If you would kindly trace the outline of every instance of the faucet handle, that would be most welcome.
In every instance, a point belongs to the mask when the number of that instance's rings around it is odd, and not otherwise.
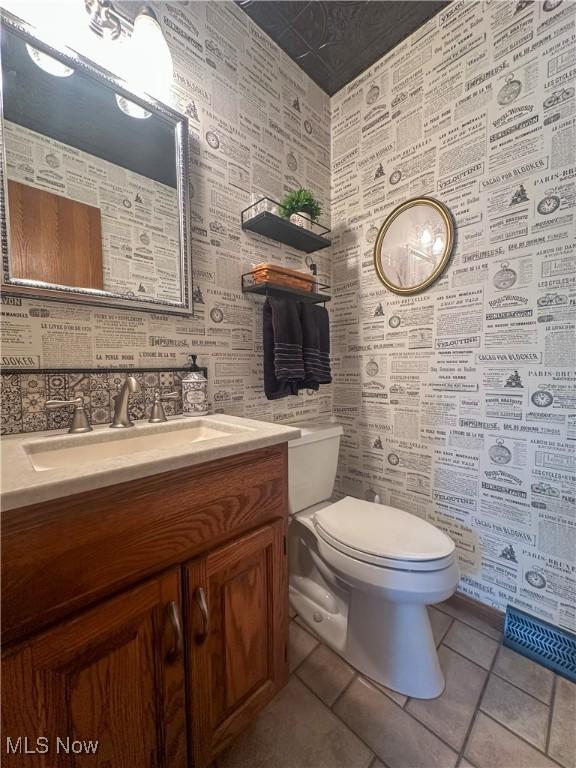
[[[168,421],[161,401],[173,400],[178,398],[178,392],[173,392],[162,395],[159,389],[156,389],[154,393],[154,398],[149,423],[162,423]]]
[[[83,400],[81,396],[75,398],[70,400],[64,400],[54,399],[46,401],[45,406],[47,410],[55,410],[61,407],[72,405],[78,406],[83,405]]]
[[[69,401],[53,399],[46,402],[45,407],[49,411],[71,405],[75,405],[71,424],[68,431],[72,434],[89,432],[92,431],[84,405],[83,397],[79,396]]]

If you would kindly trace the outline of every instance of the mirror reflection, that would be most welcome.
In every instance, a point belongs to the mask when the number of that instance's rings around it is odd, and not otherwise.
[[[79,290],[90,303],[135,303],[181,311],[189,309],[183,190],[179,190],[179,164],[185,161],[179,137],[186,120],[164,108],[141,101],[79,62],[66,58],[2,25],[3,128],[8,216],[9,272],[4,282],[31,288],[67,291],[67,298]]]
[[[453,240],[452,222],[448,211],[437,201],[421,198],[403,204],[394,210],[383,224],[377,239],[375,249],[375,261],[377,272],[384,283],[393,291],[405,293],[421,290],[428,285],[440,274],[450,254]]]

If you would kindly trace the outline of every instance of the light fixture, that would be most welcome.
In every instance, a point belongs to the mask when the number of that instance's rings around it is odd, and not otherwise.
[[[422,231],[420,235],[420,242],[423,247],[427,248],[431,245],[433,238],[432,233],[429,226],[425,226]]]
[[[65,48],[71,36],[76,44],[77,35],[82,36],[82,29],[85,25],[85,13],[82,0],[59,0],[57,12],[54,3],[47,0],[1,0],[2,8],[25,23],[35,28],[38,32],[38,36],[42,41],[58,50]]]
[[[122,65],[123,29],[129,25],[129,21],[120,15],[109,0],[75,0],[79,4],[84,6],[82,27],[78,36],[79,40],[78,45],[76,31],[74,29],[72,46],[81,53],[115,75],[120,74],[119,69]]]
[[[129,90],[142,94],[146,94],[161,102],[170,103],[173,68],[172,55],[155,12],[150,6],[144,5],[135,18],[131,35],[127,34],[132,22],[115,8],[111,0],[59,0],[57,14],[53,3],[46,0],[1,0],[3,7],[8,5],[8,10],[37,28],[42,39],[57,49],[64,49],[67,45],[124,80]],[[70,67],[33,48],[27,51],[37,65],[54,76],[66,77],[73,73]],[[117,95],[116,100],[120,109],[129,116],[142,119],[150,116],[150,112],[125,98]]]
[[[57,4],[48,0],[0,0],[3,8],[13,15],[36,29],[39,37],[43,42],[57,50],[64,51],[69,48],[94,61],[114,73],[117,53],[120,43],[112,40],[118,25],[109,21],[110,33],[99,34],[96,32],[94,19],[100,16],[104,23],[108,18],[105,0],[105,8],[98,13],[95,6],[99,5],[99,0],[58,0]],[[40,62],[39,57],[33,57],[34,61],[46,71]],[[51,74],[58,74],[51,70]]]
[[[173,63],[171,53],[155,13],[149,6],[145,6],[136,17],[130,38],[127,42],[123,60],[123,71],[119,72],[130,88],[147,94],[160,101],[168,102],[170,98],[170,92],[173,76]]]
[[[173,65],[171,53],[155,13],[149,6],[145,6],[136,17],[131,35],[125,46],[122,66],[119,73],[127,83],[130,89],[147,94],[157,100],[165,102],[169,101],[171,84],[173,77]],[[116,95],[117,106],[127,115],[139,119],[144,119],[152,116],[149,111],[124,97]]]
[[[122,24],[119,16],[114,9],[110,0],[84,0],[86,10],[90,17],[89,24],[90,29],[99,37],[105,39],[116,40],[120,37],[122,30]]]
[[[130,117],[138,119],[146,119],[151,117],[151,113],[142,107],[126,98],[117,94],[115,95],[116,103],[120,110]]]
[[[437,235],[435,239],[433,244],[432,249],[433,254],[437,255],[443,252],[444,248],[444,240],[441,235]]]
[[[35,48],[27,43],[26,48],[29,55],[36,65],[49,74],[58,77],[68,77],[74,74],[75,70],[57,59]]]

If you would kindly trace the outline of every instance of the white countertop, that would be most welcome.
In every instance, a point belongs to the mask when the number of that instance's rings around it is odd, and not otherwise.
[[[211,415],[204,417],[174,417],[164,424],[150,424],[146,421],[138,422],[134,427],[115,431],[118,441],[131,437],[149,435],[150,448],[86,463],[75,464],[73,458],[67,466],[41,470],[35,469],[29,452],[40,447],[71,448],[82,445],[85,439],[93,443],[105,443],[112,437],[109,425],[95,426],[91,433],[71,435],[62,430],[58,430],[3,436],[1,442],[1,506],[4,511],[100,488],[220,459],[289,441],[300,437],[300,430],[293,427],[226,415]],[[192,423],[228,432],[225,436],[171,446],[155,446],[154,435],[169,429],[184,430]]]

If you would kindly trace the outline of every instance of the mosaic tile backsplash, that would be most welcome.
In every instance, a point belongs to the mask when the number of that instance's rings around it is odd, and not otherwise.
[[[1,434],[7,434],[69,428],[74,406],[46,412],[46,402],[51,399],[70,400],[82,395],[91,425],[111,424],[114,408],[114,397],[128,372],[138,380],[141,390],[131,395],[129,402],[129,413],[132,420],[148,419],[151,409],[155,390],[159,389],[162,394],[177,392],[179,398],[163,402],[166,416],[182,414],[182,378],[187,374],[188,370],[159,370],[153,371],[116,370],[97,372],[70,371],[22,373],[3,373],[1,377],[2,397]]]

